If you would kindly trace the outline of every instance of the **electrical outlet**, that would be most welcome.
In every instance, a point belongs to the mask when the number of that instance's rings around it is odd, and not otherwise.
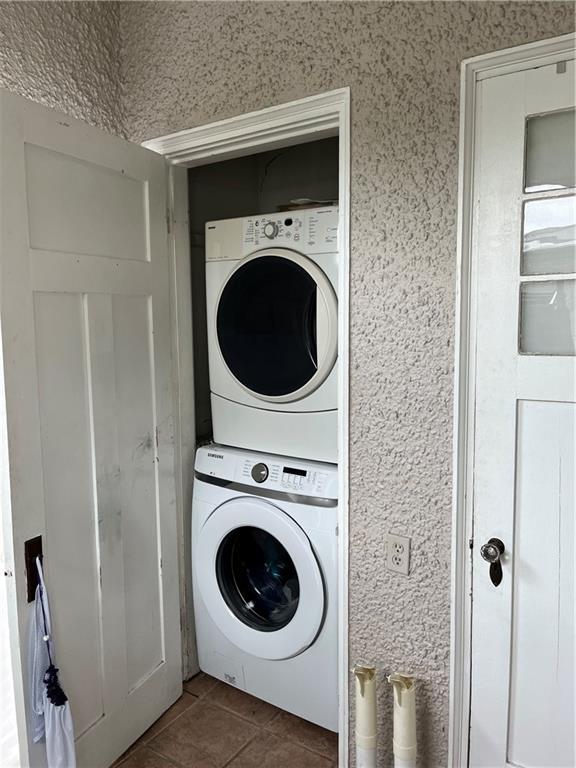
[[[410,538],[389,533],[385,538],[385,560],[387,569],[405,575],[409,575],[410,569],[410,548],[411,540]]]

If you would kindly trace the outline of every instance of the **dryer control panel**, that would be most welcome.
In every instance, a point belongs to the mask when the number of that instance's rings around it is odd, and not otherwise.
[[[195,467],[197,473],[211,476],[222,481],[235,482],[246,486],[297,495],[326,499],[337,499],[337,466],[333,465],[294,459],[214,445],[198,448]]]
[[[244,218],[210,222],[206,223],[206,257],[208,261],[223,259],[239,259],[254,252],[270,247],[290,248],[306,255],[337,252],[338,248],[338,206],[299,210],[289,212],[264,214]]]
[[[309,254],[335,251],[338,247],[338,209],[333,207],[283,213],[277,213],[245,218],[243,222],[243,255],[271,246],[278,247],[288,247]]]

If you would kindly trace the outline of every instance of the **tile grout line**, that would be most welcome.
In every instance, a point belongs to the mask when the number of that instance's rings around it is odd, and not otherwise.
[[[258,701],[262,701],[272,707],[274,707],[278,710],[270,720],[266,723],[258,723],[244,715],[215,701],[209,701],[210,705],[219,709],[220,710],[233,715],[246,722],[261,729],[265,729],[269,724],[273,722],[282,714],[283,710],[261,699],[257,699]],[[210,692],[207,692],[201,699],[208,698]],[[250,695],[240,689],[235,689],[248,696]]]
[[[169,727],[174,724],[177,720],[199,701],[199,697],[195,697],[196,700],[194,701],[174,718],[153,735],[146,741],[142,742],[142,746],[146,746]],[[146,732],[139,738],[140,740],[145,736]],[[154,725],[154,722],[150,727],[151,729]]]
[[[148,745],[144,745],[144,748],[148,749],[155,755],[159,757],[163,760],[169,763],[177,768],[187,768],[184,764],[172,758],[165,755],[156,749],[153,748]],[[197,750],[205,754],[202,750],[199,749]],[[210,756],[206,755],[207,759]]]
[[[253,741],[255,741],[257,737],[261,732],[259,731],[244,744],[229,760],[225,762],[222,768],[225,768],[231,764],[233,760],[234,760],[246,749],[251,745]]]
[[[327,754],[320,752],[313,748],[297,740],[292,737],[286,737],[285,735],[273,730],[269,729],[268,726],[277,718],[273,718],[268,725],[261,726],[266,732],[276,736],[279,738],[283,738],[288,741],[309,751],[316,755],[324,758],[330,760],[334,760],[333,756],[328,756]],[[281,709],[280,715],[283,711]]]
[[[227,761],[221,768],[227,768],[238,757],[256,740],[259,735],[270,735],[277,739],[283,743],[289,743],[326,761],[331,767],[333,764],[334,758],[317,752],[290,738],[283,738],[279,735],[269,731],[264,731],[264,734],[261,733],[263,729],[256,734]]]
[[[142,742],[139,746],[134,749],[131,748],[145,736],[146,732],[136,739],[127,749],[128,754],[119,762],[117,761],[114,763],[112,768],[118,768],[137,752],[143,748],[148,748],[151,742],[173,724],[186,712],[199,701],[199,697],[196,696],[187,692],[189,695],[193,696],[195,700],[172,720],[164,726],[147,740]],[[160,754],[156,750],[152,750],[156,754]],[[155,723],[154,723],[149,727],[152,728]],[[166,759],[164,755],[160,755]],[[162,717],[164,714],[159,717]]]

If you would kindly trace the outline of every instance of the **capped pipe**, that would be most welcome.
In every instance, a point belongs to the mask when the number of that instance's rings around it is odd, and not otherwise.
[[[353,670],[356,679],[355,692],[355,699],[356,703],[355,716],[356,768],[376,768],[377,727],[376,708],[376,671],[375,667],[356,665]]]
[[[394,694],[393,739],[394,762],[395,768],[415,768],[416,764],[417,745],[416,734],[415,703],[415,682],[413,677],[403,674],[395,673],[388,676],[387,680],[393,686]]]

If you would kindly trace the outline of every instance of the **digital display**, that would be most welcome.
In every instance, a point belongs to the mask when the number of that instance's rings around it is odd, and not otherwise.
[[[307,471],[305,470],[286,467],[283,467],[283,472],[287,474],[297,475],[299,476],[306,477],[307,473]]]

